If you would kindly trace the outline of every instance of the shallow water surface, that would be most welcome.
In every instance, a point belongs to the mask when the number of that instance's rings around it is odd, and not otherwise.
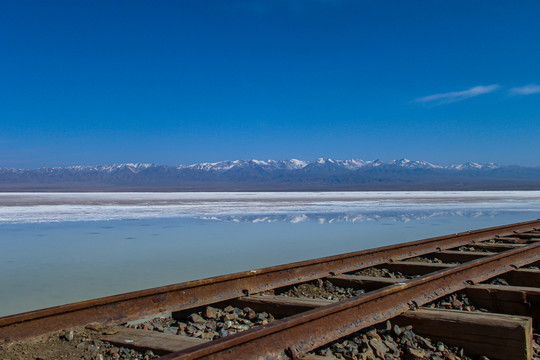
[[[72,196],[68,200],[50,195],[47,205],[37,197],[34,202],[26,194],[15,205],[0,194],[0,256],[0,316],[92,298],[212,276],[330,255],[474,229],[536,219],[540,212],[540,202],[537,192],[506,192],[494,194],[437,193],[432,195],[373,193],[346,193],[342,196],[325,193],[302,193],[302,198],[281,194],[258,196],[254,195],[249,199],[227,195],[199,194],[197,198],[186,200],[184,195],[172,201],[183,209],[162,211],[162,206],[171,206],[171,200],[162,199],[163,193],[137,200],[124,194],[110,194],[120,200],[107,200],[107,194]],[[99,206],[102,214],[117,214],[110,220],[98,219]],[[17,216],[10,215],[9,208],[17,208]],[[86,215],[94,221],[78,221]],[[184,202],[190,202],[188,210]]]

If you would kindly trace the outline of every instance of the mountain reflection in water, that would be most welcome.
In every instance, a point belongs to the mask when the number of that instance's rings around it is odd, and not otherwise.
[[[336,222],[343,222],[358,223],[370,221],[382,221],[405,222],[416,220],[422,220],[444,216],[453,216],[474,218],[477,217],[494,217],[501,213],[501,211],[448,211],[440,210],[438,211],[420,211],[412,212],[390,211],[380,211],[356,213],[355,212],[339,213],[312,213],[292,214],[248,215],[199,216],[199,219],[204,220],[219,221],[238,222],[259,223],[264,222],[268,223],[279,222],[293,223],[310,222],[317,222],[321,224],[330,224]]]

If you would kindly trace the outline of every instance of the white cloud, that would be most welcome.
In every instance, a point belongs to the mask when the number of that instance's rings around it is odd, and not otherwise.
[[[490,93],[500,88],[499,84],[494,84],[492,85],[484,86],[482,85],[473,87],[469,89],[461,91],[450,92],[431,95],[415,99],[416,102],[425,103],[432,103],[441,104],[454,102],[464,100],[468,98],[475,97],[484,94]]]
[[[540,85],[531,84],[521,87],[516,87],[509,90],[510,94],[517,95],[528,95],[538,93],[540,93]]]

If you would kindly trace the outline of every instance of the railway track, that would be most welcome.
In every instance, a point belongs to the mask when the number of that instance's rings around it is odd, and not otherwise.
[[[0,338],[7,348],[26,339],[51,334],[71,340],[74,328],[86,333],[86,339],[99,339],[100,344],[113,344],[127,354],[131,348],[162,355],[161,359],[322,359],[337,355],[347,359],[390,358],[452,358],[446,350],[449,346],[456,346],[473,356],[504,359],[532,359],[536,351],[534,327],[540,319],[540,220],[466,232],[362,251],[216,277],[76,303],[0,318]],[[415,343],[407,347],[397,347],[412,341],[411,329],[417,333],[425,349],[417,349]],[[125,355],[111,350],[105,357],[120,359]]]

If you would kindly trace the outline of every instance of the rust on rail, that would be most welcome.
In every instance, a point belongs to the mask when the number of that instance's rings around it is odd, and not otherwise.
[[[0,340],[14,340],[27,338],[53,331],[87,324],[95,321],[107,324],[118,324],[133,320],[214,303],[274,288],[373,266],[390,261],[394,261],[490,239],[496,236],[511,236],[518,232],[530,231],[540,227],[540,220],[526,222],[472,231],[350,253],[232,274],[123,294],[54,307],[0,318]]]
[[[273,359],[292,358],[347,335],[405,312],[412,307],[417,307],[445,295],[465,288],[472,282],[480,282],[518,267],[540,260],[540,243],[534,243],[528,246],[519,248],[434,272],[420,277],[395,284],[343,301],[311,310],[256,328],[162,357],[163,360],[228,359]],[[526,349],[530,354],[533,349]]]

